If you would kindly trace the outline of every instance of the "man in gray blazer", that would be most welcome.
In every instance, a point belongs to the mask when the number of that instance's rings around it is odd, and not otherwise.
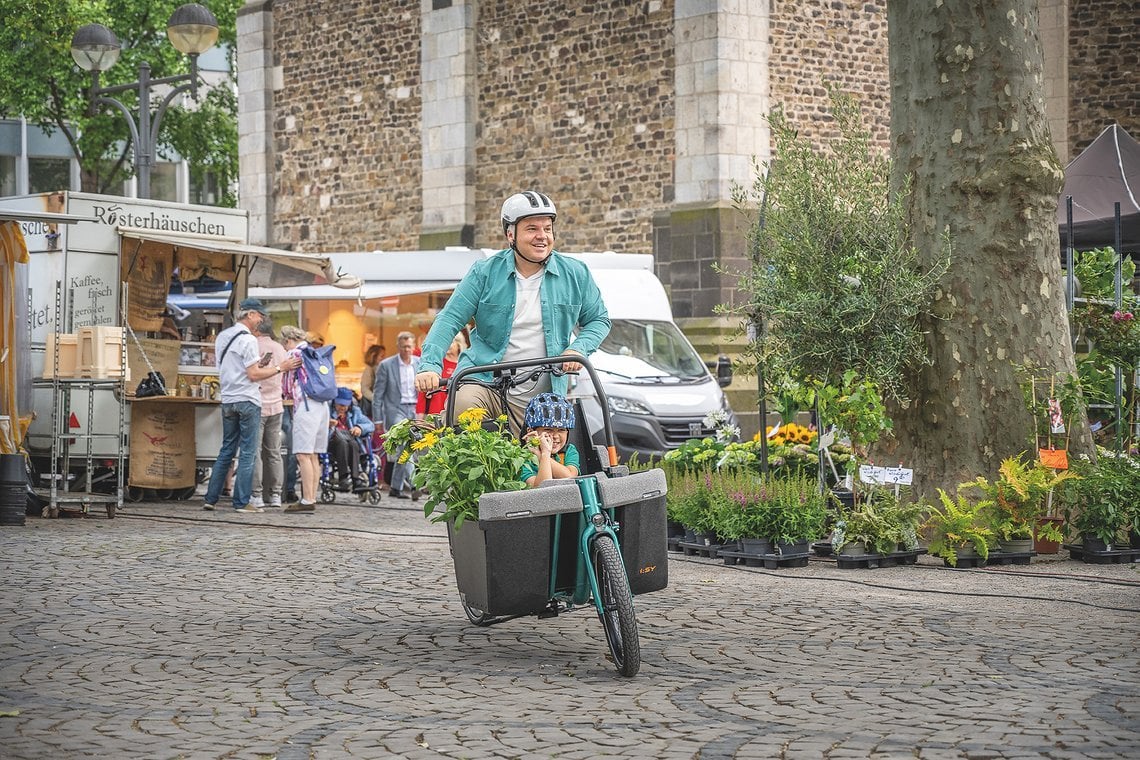
[[[399,421],[415,417],[417,394],[415,378],[420,362],[420,357],[414,355],[416,340],[413,333],[405,331],[397,336],[398,353],[380,362],[377,367],[373,395],[373,413],[375,421],[382,423],[387,431]],[[419,493],[412,485],[411,481],[414,470],[414,460],[410,458],[406,464],[394,464],[391,479],[389,496],[401,499],[419,499]]]

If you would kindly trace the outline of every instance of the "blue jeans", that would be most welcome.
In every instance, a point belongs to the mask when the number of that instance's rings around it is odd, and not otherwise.
[[[233,491],[233,505],[236,510],[247,505],[251,497],[254,461],[258,454],[259,435],[261,420],[261,410],[259,405],[248,401],[222,404],[223,438],[220,451],[213,467],[205,498],[206,504],[216,504],[220,495],[235,454],[239,454],[239,461],[234,480]]]
[[[287,452],[284,458],[284,485],[282,495],[297,493],[298,465],[296,457],[293,451],[292,437],[293,411],[291,406],[287,406],[282,416],[281,432],[282,438],[286,445]]]

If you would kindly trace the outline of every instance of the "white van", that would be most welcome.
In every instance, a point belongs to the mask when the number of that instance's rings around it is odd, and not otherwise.
[[[654,273],[654,262],[651,254],[567,253],[588,265],[600,289],[612,323],[611,333],[590,359],[601,378],[610,403],[612,424],[622,462],[636,451],[643,460],[678,447],[687,439],[712,433],[702,422],[709,412],[724,410],[734,426],[737,422],[721,388],[732,382],[731,368],[725,356],[713,362],[715,375],[675,324],[664,287]],[[375,302],[413,293],[437,293],[441,296],[452,290],[476,261],[494,254],[495,250],[457,248],[438,251],[388,252],[329,254],[333,266],[358,274],[365,282],[358,292],[338,290],[328,286],[252,289],[249,294],[265,299],[287,299],[299,301],[334,300],[357,296],[356,315],[369,314],[364,302]],[[590,427],[602,444],[600,411],[587,374],[582,373],[570,395],[581,399]]]
[[[611,332],[589,360],[597,371],[610,406],[611,420],[621,462],[636,452],[643,461],[648,456],[658,456],[683,444],[687,439],[712,433],[702,422],[711,411],[724,410],[733,426],[736,418],[722,389],[732,381],[731,366],[724,356],[711,363],[717,369],[715,376],[674,322],[666,292],[653,271],[652,255],[606,253],[571,254],[587,263],[598,285],[611,318]],[[588,375],[583,372],[569,395],[582,400],[590,430],[597,431],[597,442],[602,444],[600,411]]]

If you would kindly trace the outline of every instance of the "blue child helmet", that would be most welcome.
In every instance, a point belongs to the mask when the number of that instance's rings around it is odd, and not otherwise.
[[[526,428],[555,428],[572,429],[575,425],[575,413],[573,404],[564,397],[553,393],[543,393],[534,397],[527,405],[524,415],[524,424]]]

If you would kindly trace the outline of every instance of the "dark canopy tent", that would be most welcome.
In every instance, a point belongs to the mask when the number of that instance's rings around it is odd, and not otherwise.
[[[1065,184],[1059,200],[1057,219],[1063,249],[1067,240],[1067,224],[1066,197],[1073,196],[1073,241],[1075,249],[1086,250],[1115,244],[1114,204],[1119,202],[1121,207],[1122,237],[1122,250],[1140,255],[1140,144],[1117,124],[1108,127],[1078,156],[1069,163],[1065,170]]]

